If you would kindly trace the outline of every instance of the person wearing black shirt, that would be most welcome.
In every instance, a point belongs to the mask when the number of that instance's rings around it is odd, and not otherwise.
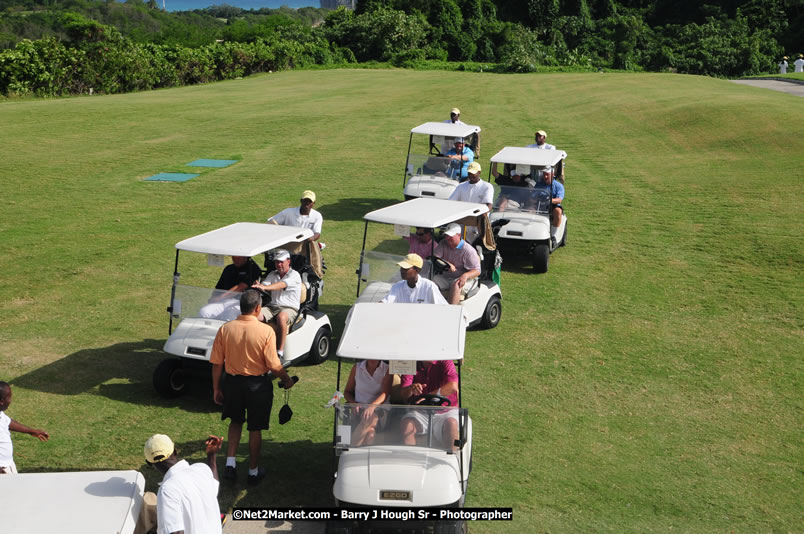
[[[239,256],[232,256],[232,264],[225,267],[215,287],[216,291],[210,299],[208,304],[202,307],[199,312],[199,316],[203,318],[224,320],[226,321],[235,319],[240,315],[239,302],[239,296],[231,293],[241,293],[250,287],[260,278],[261,272],[259,267],[251,258]]]

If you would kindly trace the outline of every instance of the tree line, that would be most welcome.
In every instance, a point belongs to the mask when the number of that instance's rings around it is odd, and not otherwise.
[[[384,62],[400,67],[485,69],[500,72],[528,72],[553,69],[576,70],[610,69],[660,71],[735,77],[773,71],[780,56],[800,53],[794,48],[804,42],[804,0],[727,0],[712,5],[690,0],[383,0],[360,0],[355,11],[311,8],[245,10],[224,4],[201,10],[171,13],[162,11],[157,0],[6,0],[0,13],[0,93],[47,96],[96,92],[107,93],[175,86],[239,77],[254,73],[308,66]]]

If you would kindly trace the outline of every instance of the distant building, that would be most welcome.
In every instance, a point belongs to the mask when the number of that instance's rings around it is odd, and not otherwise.
[[[328,9],[336,9],[341,6],[343,6],[349,9],[354,10],[356,6],[356,0],[320,0],[320,7]]]

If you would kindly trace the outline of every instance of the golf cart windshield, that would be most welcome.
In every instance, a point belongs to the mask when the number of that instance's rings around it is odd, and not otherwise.
[[[178,284],[175,287],[175,293],[171,313],[174,319],[181,320],[190,317],[212,319],[226,321],[236,319],[240,314],[239,302],[242,293],[231,291],[218,290]]]
[[[450,178],[456,180],[460,178],[461,163],[446,157],[442,157],[435,155],[425,155],[411,154],[408,161],[407,176],[437,176]]]
[[[495,186],[496,193],[494,207],[494,212],[514,212],[540,214],[546,214],[550,212],[551,199],[549,187],[542,185],[534,187]]]
[[[424,447],[449,452],[458,450],[454,442],[459,439],[459,428],[467,428],[467,410],[454,407],[411,405],[392,405],[350,404],[337,405],[336,422],[336,454],[351,448],[364,447],[395,446]],[[415,434],[415,442],[412,436],[405,440],[401,430],[406,419],[413,419],[419,432]]]
[[[401,280],[401,276],[399,262],[404,259],[404,255],[399,255],[375,251],[366,251],[364,255],[360,270],[360,288],[359,301],[378,302],[387,294],[392,284]],[[428,279],[432,279],[432,264],[426,258],[420,276]]]

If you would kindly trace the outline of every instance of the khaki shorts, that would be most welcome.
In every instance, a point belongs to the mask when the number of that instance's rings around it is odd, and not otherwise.
[[[439,288],[442,293],[449,293],[452,285],[457,278],[449,278],[441,274],[435,276],[432,280]],[[477,277],[472,279],[468,280],[461,290],[461,294],[465,296],[469,292],[476,287],[478,281]]]
[[[272,321],[280,312],[284,311],[288,317],[287,324],[289,327],[294,323],[298,315],[298,310],[288,307],[284,307],[269,305],[262,308],[262,315],[266,321]]]

